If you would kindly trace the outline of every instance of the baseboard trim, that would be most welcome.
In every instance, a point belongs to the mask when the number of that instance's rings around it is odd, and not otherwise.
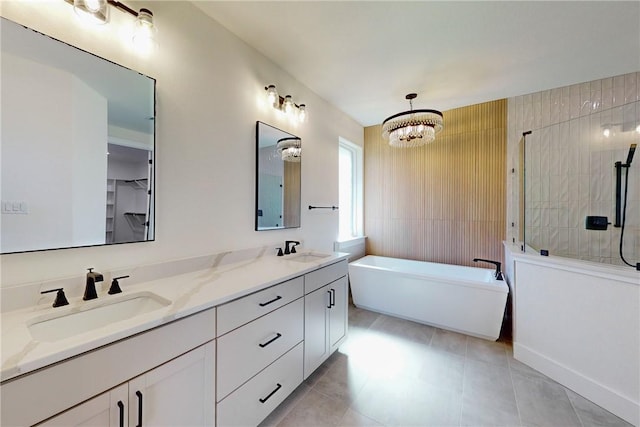
[[[614,414],[637,427],[640,423],[640,404],[618,393],[612,389],[543,355],[520,343],[514,342],[513,346],[514,358],[530,366]]]

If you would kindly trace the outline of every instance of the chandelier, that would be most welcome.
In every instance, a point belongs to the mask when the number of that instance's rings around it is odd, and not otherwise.
[[[414,93],[410,93],[405,97],[410,103],[410,110],[395,114],[385,119],[382,125],[382,136],[389,141],[389,145],[393,147],[418,147],[435,141],[435,135],[441,131],[443,127],[443,116],[440,111],[428,109],[421,109],[413,110],[413,106],[412,102],[418,95]]]
[[[301,154],[301,139],[296,137],[287,137],[287,138],[278,139],[276,147],[278,153],[280,154],[283,161],[296,162],[300,162]]]

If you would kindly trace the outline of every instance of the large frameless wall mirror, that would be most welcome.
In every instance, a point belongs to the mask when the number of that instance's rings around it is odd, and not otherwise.
[[[301,187],[301,147],[300,138],[276,128],[261,122],[257,122],[256,129],[256,146],[257,150],[256,159],[256,208],[255,227],[256,231],[300,227]]]
[[[27,28],[3,18],[1,23],[1,192],[0,253],[8,253],[154,240],[155,80]]]

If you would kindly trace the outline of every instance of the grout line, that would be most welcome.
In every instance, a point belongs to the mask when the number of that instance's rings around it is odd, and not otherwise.
[[[518,400],[517,393],[513,379],[512,370],[510,359],[507,354],[507,365],[511,382],[512,387],[514,394],[514,398],[518,415],[519,421],[521,426],[524,425],[521,414],[520,407]]]
[[[468,341],[465,337],[465,354],[463,368],[462,383],[462,387],[460,395],[461,401],[459,417],[458,425],[462,427],[462,416],[464,408],[465,385],[467,373],[468,366],[466,354],[467,341]]]
[[[584,423],[581,418],[579,413],[576,409],[571,399],[568,395],[565,387],[563,385],[564,392],[576,416],[579,421],[581,426],[584,427]]]

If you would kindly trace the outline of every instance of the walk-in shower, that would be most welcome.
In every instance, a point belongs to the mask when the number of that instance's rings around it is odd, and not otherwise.
[[[519,168],[514,168],[514,179],[519,182],[520,205],[519,212],[519,241],[523,242],[523,249],[527,247],[550,254],[603,263],[630,266],[640,270],[640,178],[638,162],[632,165],[637,144],[640,140],[640,102],[636,101],[631,103],[524,132],[520,141]]]

